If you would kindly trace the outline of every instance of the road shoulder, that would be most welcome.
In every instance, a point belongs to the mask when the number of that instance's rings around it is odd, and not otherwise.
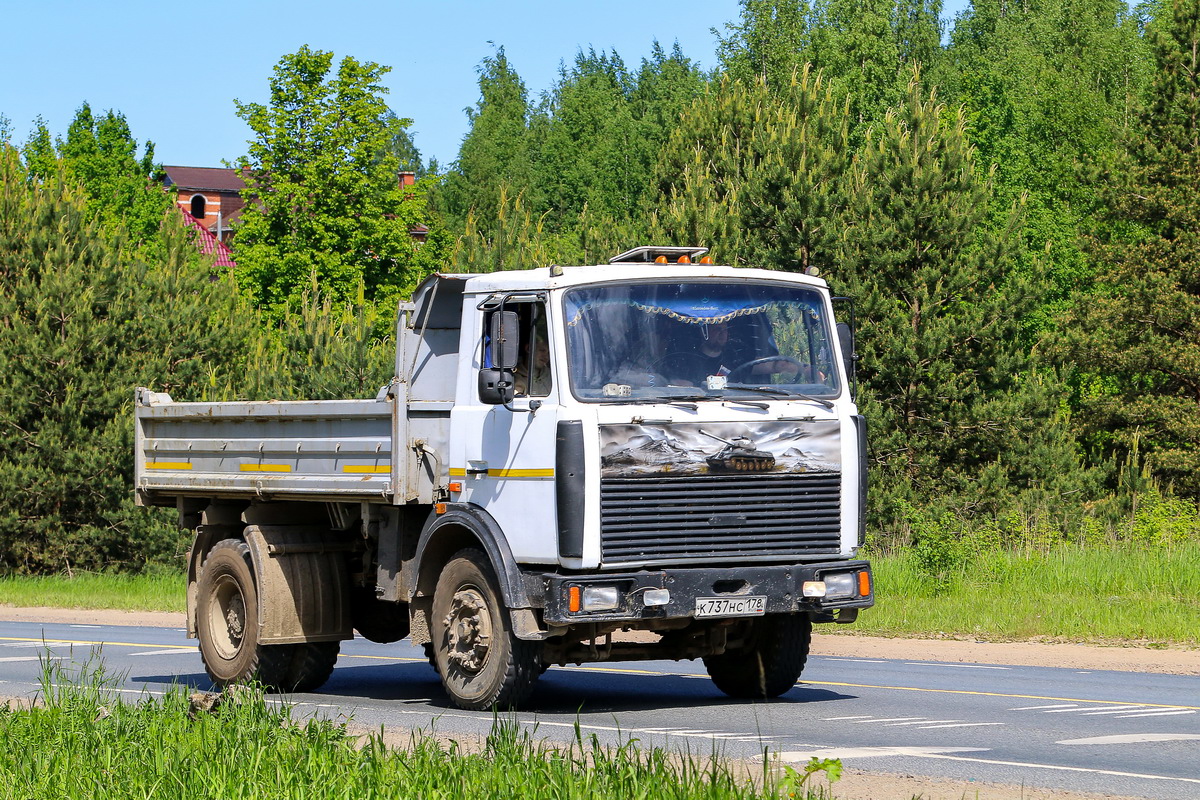
[[[814,633],[811,655],[832,657],[1056,667],[1079,669],[1130,671],[1166,674],[1200,675],[1200,649],[1109,646],[1038,642],[993,642],[950,639],[903,639],[840,634]],[[29,608],[0,605],[0,620],[179,628],[186,627],[185,614],[166,612],[140,612],[89,609]]]

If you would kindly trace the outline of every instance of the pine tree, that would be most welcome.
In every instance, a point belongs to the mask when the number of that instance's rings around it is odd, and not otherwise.
[[[1190,497],[1200,497],[1200,1],[1176,0],[1148,31],[1156,68],[1150,99],[1128,144],[1126,157],[1109,176],[1110,215],[1104,237],[1095,242],[1101,262],[1100,289],[1078,305],[1075,315],[1085,334],[1070,339],[1080,367],[1097,376],[1095,391],[1085,401],[1094,445],[1128,451],[1139,446],[1157,473]]]
[[[460,147],[458,157],[445,177],[444,184],[436,193],[435,202],[437,209],[447,216],[453,226],[460,227],[472,209],[476,217],[488,220],[495,219],[498,210],[501,183],[514,188],[516,192],[528,191],[532,181],[528,137],[530,109],[525,85],[506,57],[504,47],[499,47],[495,56],[484,59],[478,69],[480,98],[474,107],[465,109],[471,127]]]
[[[788,86],[793,75],[806,64],[814,61],[812,38],[813,10],[807,0],[740,0],[741,17],[738,23],[725,23],[726,36],[715,29],[711,30],[718,39],[718,56],[724,72],[733,80],[745,82],[764,81],[769,87],[782,89]]]
[[[531,120],[531,145],[535,163],[533,180],[539,199],[543,202],[551,229],[558,230],[586,206],[599,213],[607,213],[615,218],[629,215],[637,205],[641,187],[646,183],[647,159],[630,100],[635,82],[617,53],[579,52],[571,69],[562,68],[559,79]]]
[[[692,123],[675,131],[661,155],[656,171],[658,196],[655,224],[662,235],[684,244],[708,245],[724,263],[795,270],[813,266],[828,267],[834,255],[844,201],[843,183],[850,161],[847,106],[835,98],[826,81],[806,68],[793,76],[782,90],[773,91],[763,79],[748,83],[724,80],[696,102],[686,115]]]
[[[139,246],[118,230],[100,223],[88,206],[88,194],[65,178],[61,166],[45,181],[29,175],[11,148],[0,154],[0,373],[6,377],[0,396],[0,571],[133,566],[176,556],[182,543],[170,517],[132,507],[133,391],[138,384],[197,398],[211,382],[218,365],[234,376],[253,325],[235,304],[236,296],[227,282],[211,280],[211,265],[201,258],[177,219],[152,240]]]
[[[1036,301],[1035,286],[1026,278],[1009,272],[1019,215],[998,235],[982,224],[988,212],[990,185],[978,176],[965,132],[966,118],[941,106],[913,80],[905,103],[887,114],[856,161],[839,257],[830,280],[835,289],[857,299],[863,411],[871,422],[876,509],[885,521],[895,520],[907,503],[933,503],[963,511],[996,511],[1028,491],[1056,493],[1077,479],[1071,441],[1058,417],[1054,382],[1034,373],[1035,364],[1019,335],[1023,317]]]
[[[1111,160],[1149,77],[1149,67],[1136,20],[1121,0],[1038,0],[1017,4],[993,0],[978,0],[956,21],[947,55],[945,94],[951,105],[963,104],[967,110],[968,134],[979,152],[977,162],[983,170],[995,168],[993,212],[987,223],[997,231],[1007,224],[1008,209],[1023,196],[1026,212],[1020,236],[1023,245],[1018,268],[1031,272],[1046,271],[1050,280],[1039,307],[1031,316],[1027,339],[1056,326],[1072,292],[1090,285],[1094,269],[1080,246],[1080,234],[1094,225],[1099,206],[1093,171]]]

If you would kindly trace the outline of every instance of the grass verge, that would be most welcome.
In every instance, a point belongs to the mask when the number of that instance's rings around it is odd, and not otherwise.
[[[1200,544],[1190,543],[1169,548],[1120,545],[1104,548],[1065,546],[1044,551],[1017,552],[996,550],[969,555],[950,568],[933,573],[913,551],[873,558],[877,596],[877,606],[863,613],[852,628],[859,633],[889,636],[947,634],[992,639],[1049,639],[1096,643],[1131,642],[1150,646],[1171,644],[1197,646],[1200,642]]]
[[[877,603],[849,627],[822,626],[821,631],[894,636],[956,635],[999,640],[1044,639],[1099,643],[1129,642],[1144,645],[1200,645],[1200,543],[1187,543],[1172,547],[1123,545],[1100,547],[1065,546],[1044,550],[1015,551],[999,549],[961,555],[936,570],[914,550],[872,557],[876,582]],[[183,575],[159,573],[138,575],[106,574],[0,578],[0,603],[13,605],[184,612],[185,592]]]
[[[43,606],[66,608],[111,609],[135,611],[163,611],[182,612],[186,610],[184,577],[178,573],[167,571],[139,574],[105,573],[78,573],[72,576],[11,576],[0,579],[0,604],[31,607]]]
[[[226,695],[212,712],[194,710],[182,688],[159,698],[126,703],[110,695],[97,659],[70,677],[53,661],[45,668],[42,703],[26,709],[0,708],[0,782],[7,796],[29,798],[261,798],[352,798],[403,797],[475,800],[479,798],[703,798],[729,800],[787,797],[813,800],[830,796],[811,776],[840,769],[836,762],[816,763],[804,772],[760,773],[752,778],[714,757],[704,759],[657,749],[641,750],[635,740],[613,749],[577,732],[574,744],[558,746],[539,740],[513,722],[497,721],[481,752],[461,752],[457,746],[414,733],[409,748],[390,748],[377,735],[364,739],[348,735],[344,727],[326,720],[294,721],[288,709],[265,703],[262,694],[249,689]]]

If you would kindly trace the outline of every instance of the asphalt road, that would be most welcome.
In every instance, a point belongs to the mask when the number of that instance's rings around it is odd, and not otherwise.
[[[527,711],[512,716],[551,740],[570,740],[576,728],[613,744],[635,738],[647,746],[665,746],[707,755],[715,749],[731,757],[754,758],[768,748],[786,762],[805,763],[811,756],[840,758],[845,765],[872,771],[1171,800],[1200,799],[1200,677],[1014,666],[813,657],[798,686],[774,702],[733,702],[714,688],[699,662],[620,663],[549,669],[541,678]],[[0,696],[32,696],[39,690],[42,658],[83,664],[97,649],[109,672],[124,676],[121,692],[158,694],[177,684],[210,690],[195,644],[179,629],[0,621]],[[444,734],[486,734],[494,720],[490,713],[465,712],[450,707],[421,652],[405,643],[384,646],[357,640],[345,643],[336,671],[320,693],[288,697],[297,712],[344,716],[370,728],[435,730]]]

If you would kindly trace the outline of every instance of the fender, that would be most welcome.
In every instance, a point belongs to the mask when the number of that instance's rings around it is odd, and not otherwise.
[[[410,603],[420,596],[432,596],[438,577],[438,568],[457,550],[477,544],[483,549],[493,567],[505,605],[510,609],[527,609],[534,606],[505,536],[493,517],[480,507],[472,504],[447,504],[447,513],[430,515],[420,534],[414,557],[403,565],[404,581]]]

